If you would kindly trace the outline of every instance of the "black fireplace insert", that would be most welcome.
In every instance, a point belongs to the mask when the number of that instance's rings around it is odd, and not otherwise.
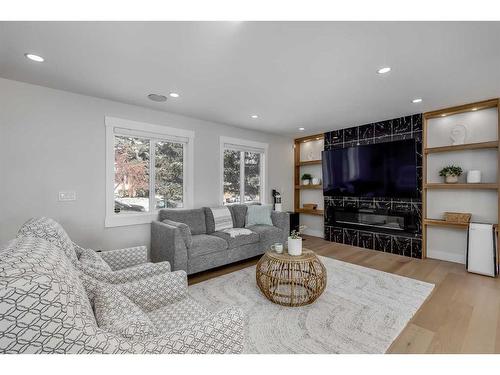
[[[410,211],[402,211],[387,209],[373,209],[357,208],[335,207],[328,207],[329,212],[326,217],[330,219],[327,225],[352,228],[369,231],[399,234],[413,234],[418,232],[417,224],[415,221],[415,217]]]

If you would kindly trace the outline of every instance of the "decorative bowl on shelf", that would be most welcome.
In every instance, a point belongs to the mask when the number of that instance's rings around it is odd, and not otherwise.
[[[308,203],[304,203],[303,206],[303,208],[309,210],[313,210],[317,209],[318,204]]]
[[[464,224],[468,224],[470,221],[471,217],[471,213],[450,212],[444,212],[444,220],[447,222],[451,223]]]

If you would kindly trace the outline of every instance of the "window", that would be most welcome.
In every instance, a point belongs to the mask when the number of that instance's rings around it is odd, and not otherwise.
[[[106,209],[106,226],[115,226],[148,223],[157,215],[157,210],[163,208],[177,208],[190,207],[192,200],[192,152],[194,132],[162,126],[140,123],[116,118],[106,117],[107,161],[106,168],[107,184]]]
[[[222,200],[223,204],[260,202],[265,204],[265,170],[266,172],[265,164],[268,145],[263,143],[248,141],[225,137],[221,137],[220,141],[221,147],[221,184]]]

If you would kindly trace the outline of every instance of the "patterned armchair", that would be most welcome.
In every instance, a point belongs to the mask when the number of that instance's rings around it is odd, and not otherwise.
[[[18,237],[30,236],[44,239],[54,244],[65,253],[75,267],[81,270],[85,273],[101,281],[115,284],[134,280],[171,271],[169,262],[154,263],[148,262],[148,254],[146,246],[142,246],[106,251],[97,252],[91,249],[86,249],[79,246],[72,241],[61,225],[51,218],[41,217],[37,217],[29,220],[21,226],[18,232]]]
[[[9,242],[0,252],[0,353],[238,353],[242,351],[243,331],[243,316],[239,309],[229,308],[214,313],[205,309],[187,295],[187,280],[184,271],[165,273],[116,285],[104,283],[84,275],[73,266],[70,260],[54,243],[35,237],[20,237]]]

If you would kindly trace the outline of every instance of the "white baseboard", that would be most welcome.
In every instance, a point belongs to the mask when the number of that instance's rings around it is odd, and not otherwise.
[[[311,229],[307,228],[308,229],[305,229],[303,233],[311,236],[323,238],[324,236],[324,235],[323,231]]]
[[[456,263],[465,264],[465,254],[456,253],[452,253],[438,250],[427,249],[427,258],[442,260]]]

